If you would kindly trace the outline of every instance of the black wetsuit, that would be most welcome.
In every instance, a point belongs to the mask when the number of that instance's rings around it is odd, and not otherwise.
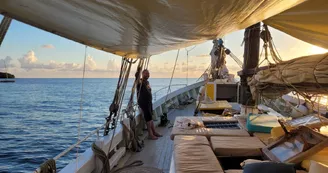
[[[153,105],[152,107],[152,95],[150,86],[148,81],[147,80],[143,80],[141,79],[137,86],[137,90],[138,104],[141,109],[142,109],[146,123],[147,122],[152,120]]]

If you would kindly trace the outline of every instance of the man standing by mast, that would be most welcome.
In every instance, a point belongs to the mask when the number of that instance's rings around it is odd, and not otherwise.
[[[138,104],[140,108],[142,111],[142,113],[146,122],[148,132],[149,136],[149,139],[156,140],[163,135],[161,135],[155,131],[155,129],[154,124],[152,118],[153,109],[152,104],[152,95],[151,90],[148,79],[150,75],[148,70],[146,69],[142,71],[142,79],[140,79],[137,85],[137,92]],[[136,75],[136,78],[138,78],[140,71],[138,68]]]

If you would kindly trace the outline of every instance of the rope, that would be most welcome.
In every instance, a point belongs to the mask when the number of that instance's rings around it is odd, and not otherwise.
[[[46,161],[40,165],[40,173],[56,173],[56,163],[54,159],[50,159]]]
[[[106,124],[103,124],[103,125],[94,130],[87,135],[81,140],[80,139],[77,143],[73,144],[65,150],[59,154],[54,157],[53,160],[55,160],[55,161],[59,159],[60,158],[65,155],[74,148],[81,143],[85,141],[91,136],[94,134],[100,132],[98,131],[105,127]],[[40,173],[40,168],[39,168],[35,170],[36,173]]]
[[[179,56],[180,48],[177,53],[175,62],[174,66],[170,80],[169,86],[167,92],[165,100],[166,103],[168,96],[168,95],[171,90],[171,85],[175,70],[177,62]]]
[[[128,77],[128,75],[125,75],[125,72],[127,63],[131,63],[126,58],[122,57],[122,60],[120,73],[119,78],[115,92],[114,98],[109,108],[110,115],[109,113],[109,115],[106,119],[107,122],[112,121],[112,126],[114,126],[116,124],[115,119],[117,115],[118,110],[120,109],[120,104],[119,106],[120,100],[118,99],[122,98],[119,96],[123,93],[121,93],[122,89],[123,77]],[[109,123],[106,123],[106,126],[104,132],[104,136],[108,135],[109,131]],[[114,116],[114,119],[111,118]]]
[[[141,160],[137,160],[133,162],[132,163],[125,166],[123,166],[123,167],[118,169],[111,173],[118,173],[125,169],[131,168],[134,167],[142,166],[144,164]]]
[[[120,120],[120,116],[121,116],[120,112],[122,103],[124,97],[125,91],[127,84],[132,64],[136,62],[131,60],[133,59],[129,59],[122,57],[122,61],[120,74],[120,78],[119,78],[115,94],[112,104],[110,106],[110,114],[106,119],[107,123],[104,132],[104,136],[108,135],[109,129],[109,122],[112,121],[112,127],[114,127],[113,133],[112,134],[108,152],[106,156],[108,158],[112,147],[113,139],[114,138],[117,127],[117,120]]]
[[[186,82],[188,86],[188,78],[189,80],[188,76],[189,70],[188,72],[189,68],[188,69],[189,65],[188,67],[189,59],[189,52],[196,48],[197,45],[194,46],[194,47],[188,50],[189,49],[185,48],[187,56],[187,61],[186,66],[187,64],[186,68],[187,66],[186,77]]]
[[[135,75],[135,79],[133,84],[131,93],[128,105],[126,110],[127,118],[128,116],[131,120],[135,115],[133,114],[131,117],[131,110],[134,114],[135,113],[134,104],[134,98],[135,90],[137,86],[138,82],[140,79],[140,71],[143,67],[144,59],[140,59],[137,67],[137,71]],[[137,98],[138,100],[138,97]]]
[[[80,126],[82,119],[83,102],[84,86],[85,70],[86,64],[87,50],[87,46],[85,46],[84,64],[83,69],[82,85],[81,92],[80,107],[80,115],[78,127],[78,139],[77,139],[79,143],[80,137]],[[78,167],[78,151],[79,147],[77,145],[76,161],[76,170]]]
[[[198,82],[203,76],[203,74],[210,70],[211,66],[211,63],[209,63],[209,66],[205,69],[204,73],[200,75],[200,77],[195,81]]]
[[[109,159],[104,151],[100,148],[94,143],[92,145],[92,150],[96,157],[100,159],[103,164],[103,167],[101,171],[99,172],[104,173],[110,173],[110,170]]]
[[[262,62],[266,60],[268,63],[268,69],[272,75],[274,77],[278,80],[284,84],[277,84],[267,83],[257,84],[256,89],[263,97],[264,90],[271,89],[282,95],[284,94],[282,92],[294,91],[300,103],[299,95],[301,95],[307,102],[311,104],[313,109],[316,100],[310,100],[314,96],[319,97],[318,104],[318,114],[319,115],[319,107],[321,97],[320,97],[319,93],[328,93],[328,90],[321,85],[320,85],[316,76],[320,76],[320,72],[316,75],[317,66],[321,64],[328,57],[326,56],[319,60],[316,64],[309,64],[309,66],[314,65],[313,72],[313,78],[315,82],[314,88],[310,88],[311,86],[299,84],[293,84],[289,82],[283,75],[283,71],[287,69],[292,70],[291,67],[294,63],[294,70],[298,70],[295,68],[299,68],[299,65],[295,66],[295,64],[292,60],[288,63],[283,64],[282,67],[275,65],[283,62],[281,57],[274,43],[269,30],[265,24],[264,29],[261,33],[261,38],[263,39],[264,43],[263,47],[265,51],[265,58]],[[268,56],[267,49],[269,48],[271,56],[273,60],[276,64],[273,64],[269,61]],[[320,116],[317,116],[320,120],[322,123]],[[256,82],[261,83],[261,80]],[[294,107],[291,107],[297,111]],[[253,76],[253,81],[255,76]],[[313,94],[308,94],[311,92]],[[275,73],[278,72],[278,74]]]

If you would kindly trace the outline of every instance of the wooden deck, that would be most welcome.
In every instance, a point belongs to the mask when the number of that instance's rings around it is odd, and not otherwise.
[[[189,105],[184,108],[178,109],[173,110],[169,113],[168,118],[171,124],[166,127],[157,127],[158,132],[164,136],[156,140],[151,140],[145,139],[144,142],[145,146],[141,152],[136,153],[132,152],[128,152],[119,165],[117,166],[118,168],[122,166],[133,162],[134,161],[139,160],[143,161],[145,166],[155,167],[162,170],[166,173],[168,173],[170,169],[170,166],[173,149],[173,142],[170,138],[171,130],[170,126],[172,126],[174,122],[176,117],[181,116],[191,116],[194,114],[195,103]]]

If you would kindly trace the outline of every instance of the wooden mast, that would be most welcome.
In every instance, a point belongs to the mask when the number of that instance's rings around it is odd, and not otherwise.
[[[245,29],[244,38],[244,63],[242,71],[238,72],[238,74],[241,78],[241,88],[240,86],[241,91],[240,95],[241,95],[239,103],[246,107],[249,106],[255,106],[255,100],[252,99],[252,96],[247,82],[247,78],[252,76],[255,74],[255,70],[258,65],[259,61],[260,38],[260,27],[261,27],[260,23],[257,23]]]
[[[0,27],[0,46],[1,48],[2,41],[3,41],[6,34],[11,23],[12,19],[10,17],[4,16],[1,22]]]

